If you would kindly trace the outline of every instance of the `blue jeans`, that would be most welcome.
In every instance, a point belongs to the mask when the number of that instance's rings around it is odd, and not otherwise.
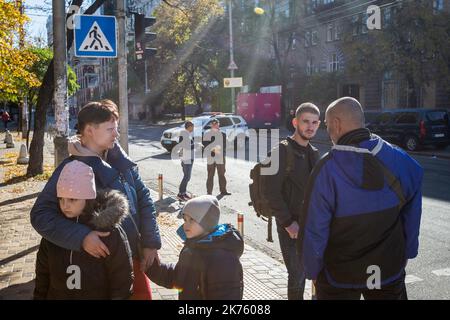
[[[305,281],[306,277],[300,255],[297,252],[297,239],[291,239],[288,233],[277,221],[277,228],[281,251],[287,269],[288,275],[288,300],[303,300],[303,297],[305,285]]]
[[[187,185],[191,178],[191,174],[193,166],[193,161],[192,159],[190,164],[186,164],[183,162],[181,162],[181,163],[183,170],[183,175],[184,175],[179,187],[179,193],[182,194],[186,193]]]

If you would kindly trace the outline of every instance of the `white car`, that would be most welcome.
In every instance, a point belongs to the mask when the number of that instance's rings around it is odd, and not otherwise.
[[[245,120],[241,116],[229,114],[209,114],[193,118],[191,121],[194,125],[193,138],[201,137],[211,127],[210,123],[214,118],[218,120],[220,125],[220,130],[226,134],[228,142],[235,141],[238,136],[245,135],[246,139],[249,137],[248,126]],[[179,143],[180,134],[184,129],[184,122],[181,126],[165,130],[161,138],[161,145],[170,153],[174,146]]]

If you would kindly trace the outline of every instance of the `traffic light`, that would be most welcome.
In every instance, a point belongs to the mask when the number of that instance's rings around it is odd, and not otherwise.
[[[136,57],[137,61],[149,58],[153,56],[157,53],[157,49],[150,47],[150,42],[156,39],[156,34],[152,32],[146,31],[146,27],[147,28],[153,25],[156,21],[156,17],[146,17],[142,14],[135,14],[135,35]]]

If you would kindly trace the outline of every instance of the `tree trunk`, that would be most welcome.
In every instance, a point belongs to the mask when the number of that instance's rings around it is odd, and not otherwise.
[[[54,77],[53,58],[48,67],[40,88],[35,111],[34,132],[29,151],[30,155],[29,164],[27,170],[27,176],[34,176],[43,173],[43,158],[44,138],[46,122],[46,116],[48,105],[52,102],[54,87]],[[85,12],[84,14],[93,14],[106,0],[96,0]],[[74,35],[73,29],[66,29],[67,39],[67,51],[69,51],[73,43]],[[84,0],[73,0],[71,4],[80,7],[83,3]]]
[[[43,157],[44,139],[47,109],[52,100],[54,87],[53,61],[52,59],[45,75],[40,88],[35,112],[34,127],[34,132],[30,147],[30,155],[29,164],[27,170],[27,176],[35,176],[43,173]]]

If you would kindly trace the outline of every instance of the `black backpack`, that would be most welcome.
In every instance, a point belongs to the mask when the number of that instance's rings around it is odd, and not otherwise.
[[[249,185],[250,196],[251,200],[248,204],[253,207],[258,217],[261,217],[264,221],[268,222],[268,233],[267,242],[273,242],[272,233],[272,219],[273,213],[268,201],[265,197],[264,194],[266,184],[267,184],[265,175],[261,175],[261,167],[269,167],[271,163],[267,163],[265,160],[257,163],[250,172],[250,177],[253,181]],[[286,148],[287,154],[287,159],[285,175],[285,180],[293,170],[294,166],[294,151],[292,147],[287,140],[283,140],[280,142],[280,146],[282,145]]]

